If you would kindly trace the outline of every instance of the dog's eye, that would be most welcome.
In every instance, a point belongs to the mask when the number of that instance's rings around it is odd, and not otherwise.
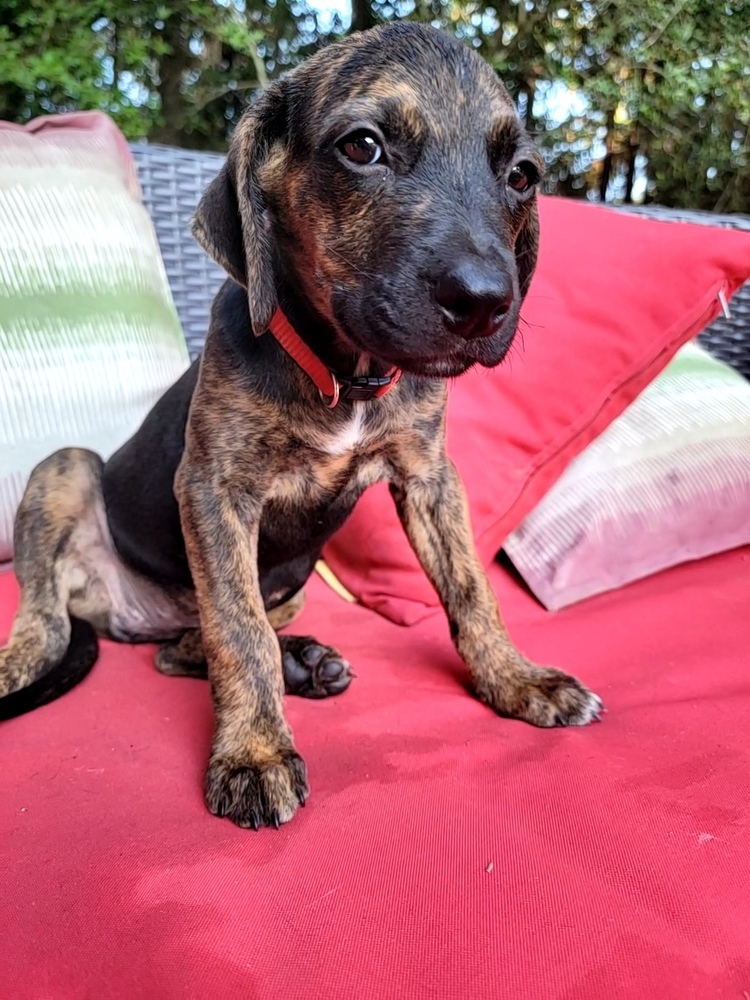
[[[383,149],[379,140],[371,133],[364,131],[358,131],[343,137],[337,144],[338,149],[349,161],[359,166],[365,166],[377,163],[383,158]]]
[[[512,168],[508,177],[508,185],[514,190],[520,193],[524,193],[530,189],[539,180],[539,174],[536,168],[532,163],[524,161],[516,165]]]

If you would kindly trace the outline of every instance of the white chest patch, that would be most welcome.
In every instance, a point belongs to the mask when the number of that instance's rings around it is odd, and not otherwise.
[[[351,419],[336,435],[327,440],[324,446],[325,452],[332,456],[341,456],[355,450],[357,446],[364,441],[364,410],[365,402],[353,403],[353,410]]]

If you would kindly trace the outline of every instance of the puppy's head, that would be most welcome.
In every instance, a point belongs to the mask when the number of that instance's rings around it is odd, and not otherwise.
[[[533,274],[537,252],[536,186],[542,169],[541,158],[522,127],[505,88],[487,64],[463,44],[431,28],[405,23],[362,32],[327,48],[267,89],[246,113],[236,131],[226,163],[200,203],[194,222],[195,237],[235,280],[247,287],[251,321],[256,335],[266,331],[280,294],[300,296],[348,346],[414,373],[430,376],[456,376],[475,363],[490,367],[502,361],[515,333],[520,305]]]

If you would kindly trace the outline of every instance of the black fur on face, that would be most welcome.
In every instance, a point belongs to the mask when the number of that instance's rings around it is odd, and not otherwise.
[[[542,170],[541,158],[518,119],[509,95],[492,69],[475,53],[448,35],[424,26],[403,22],[356,35],[324,50],[269,88],[251,108],[237,131],[222,183],[222,226],[212,228],[218,202],[208,193],[197,214],[196,236],[247,287],[254,332],[264,331],[276,304],[299,304],[347,348],[424,376],[454,376],[476,363],[492,368],[504,358],[516,330],[520,305],[533,274],[537,252],[536,185]],[[230,239],[232,212],[243,223]]]

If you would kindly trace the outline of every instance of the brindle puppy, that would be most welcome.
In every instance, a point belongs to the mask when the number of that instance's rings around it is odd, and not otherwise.
[[[8,645],[0,653],[0,711],[7,717],[54,698],[83,677],[96,657],[96,632],[123,641],[168,641],[158,656],[158,668],[169,674],[209,674],[217,724],[205,787],[209,810],[246,827],[287,822],[308,796],[307,772],[283,713],[283,691],[320,696],[341,691],[349,682],[348,666],[337,651],[308,638],[275,635],[302,606],[302,590],[327,539],[342,524],[366,486],[387,479],[409,540],[443,601],[456,647],[468,666],[479,697],[499,713],[542,726],[583,725],[598,717],[602,702],[573,677],[529,663],[511,643],[472,543],[464,492],[444,445],[446,381],[476,364],[495,367],[507,353],[536,261],[538,156],[495,73],[469,48],[430,28],[405,23],[376,29],[330,46],[266,90],[241,120],[223,169],[198,206],[193,233],[230,276],[216,298],[204,354],[154,407],[135,436],[106,463],[87,451],[66,448],[35,469],[17,515],[15,545],[21,603]],[[362,402],[342,397],[335,409],[268,330],[279,307],[330,372],[382,378],[396,365],[404,373],[390,394]]]

